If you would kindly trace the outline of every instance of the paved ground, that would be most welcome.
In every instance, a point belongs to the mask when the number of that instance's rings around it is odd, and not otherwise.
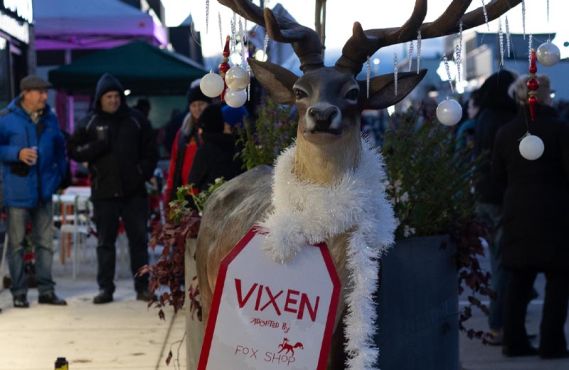
[[[561,360],[542,360],[538,357],[512,358],[504,357],[501,353],[501,347],[482,345],[480,341],[468,339],[465,335],[461,335],[460,348],[460,354],[463,370],[569,370],[569,359]],[[543,275],[539,275],[535,286],[540,296],[530,304],[526,322],[528,333],[533,334],[537,334],[542,310],[544,294],[544,285],[545,283]],[[476,311],[475,316],[467,323],[472,327],[485,330],[487,326],[486,316]],[[566,336],[569,340],[569,323],[565,327]],[[533,344],[537,347],[538,341],[537,337]]]
[[[66,357],[70,363],[70,369],[134,369],[176,369],[174,362],[178,358],[181,369],[185,369],[185,344],[181,343],[179,357],[176,353],[185,331],[184,310],[175,315],[170,311],[166,311],[166,321],[160,321],[155,308],[148,308],[145,302],[136,301],[126,255],[120,258],[117,270],[117,289],[114,302],[106,305],[94,305],[91,300],[98,290],[95,280],[95,256],[93,252],[94,240],[90,240],[87,248],[82,251],[77,280],[71,278],[71,264],[68,259],[63,266],[57,254],[54,259],[54,271],[57,293],[68,301],[68,307],[55,307],[37,304],[37,290],[31,288],[28,297],[32,306],[28,309],[12,309],[11,294],[6,290],[0,292],[0,307],[3,311],[0,315],[0,370],[39,370],[52,369],[57,357]],[[166,367],[165,359],[171,349],[174,353],[173,362]]]
[[[110,304],[98,306],[93,305],[91,301],[97,289],[91,280],[73,280],[59,278],[57,292],[68,300],[68,307],[55,307],[37,304],[37,291],[33,290],[28,294],[32,306],[28,309],[14,309],[11,305],[11,297],[8,291],[0,292],[0,305],[3,309],[0,320],[0,370],[40,370],[53,368],[53,364],[56,358],[62,356],[67,358],[72,369],[165,369],[164,359],[172,347],[176,351],[175,342],[182,339],[184,334],[184,312],[175,316],[169,311],[166,321],[161,321],[154,309],[148,309],[146,303],[135,300],[135,295],[130,280],[120,280],[115,297],[116,301]],[[181,361],[185,363],[185,356],[183,352]]]
[[[9,291],[0,292],[0,308],[4,309],[0,316],[0,370],[38,370],[51,369],[57,356],[66,356],[70,362],[70,369],[141,369],[176,369],[175,364],[165,365],[166,354],[172,349],[175,357],[179,342],[184,336],[184,311],[175,317],[172,312],[167,312],[167,321],[159,321],[155,310],[147,308],[144,303],[136,301],[128,268],[128,256],[123,253],[118,265],[118,287],[114,303],[97,307],[90,302],[97,291],[94,275],[96,267],[92,237],[89,246],[82,251],[78,279],[71,279],[71,265],[69,260],[62,266],[59,256],[55,256],[54,267],[58,293],[69,301],[69,307],[52,307],[37,305],[37,291],[31,290],[29,297],[33,307],[26,310],[12,309]],[[508,359],[501,355],[500,347],[484,346],[479,341],[469,340],[462,335],[460,345],[460,356],[463,370],[569,370],[569,360],[541,360],[537,357],[529,358]],[[536,287],[540,295],[530,306],[527,322],[529,333],[537,333],[542,305],[544,281],[540,275]],[[475,312],[475,316],[469,321],[469,325],[479,329],[486,329],[486,318],[480,313]],[[179,359],[181,368],[185,370],[185,352],[182,344]],[[569,326],[565,327],[569,338]]]

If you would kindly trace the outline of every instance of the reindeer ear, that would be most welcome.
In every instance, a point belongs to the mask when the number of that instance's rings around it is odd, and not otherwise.
[[[298,80],[298,76],[286,69],[278,65],[268,62],[261,62],[249,57],[248,61],[254,73],[255,77],[269,92],[272,98],[279,104],[291,104],[295,102],[295,97],[293,93],[293,85]]]
[[[419,74],[412,72],[403,72],[398,74],[398,89],[397,94],[395,94],[394,87],[394,75],[392,74],[381,75],[370,80],[370,95],[368,99],[364,97],[364,101],[363,105],[364,109],[384,109],[397,103],[407,96],[417,85],[422,80],[428,71],[424,68]],[[366,81],[358,81],[362,91],[366,92]]]

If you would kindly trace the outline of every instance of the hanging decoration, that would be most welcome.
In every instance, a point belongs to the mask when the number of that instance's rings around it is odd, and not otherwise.
[[[414,51],[414,40],[411,40],[409,44],[408,55],[408,72],[411,72],[412,67],[412,63]]]
[[[221,14],[222,13],[218,12],[218,25],[219,29],[220,43],[220,48],[223,49],[223,36],[222,23],[222,19]]]
[[[526,36],[526,5],[525,0],[522,0],[522,8],[521,6],[522,14],[522,23],[523,37],[525,40]]]
[[[225,76],[225,82],[230,89],[235,90],[240,90],[245,89],[248,85],[250,81],[248,72],[242,67],[238,65],[234,65],[234,66],[230,68],[227,72]]]
[[[247,44],[248,44],[247,40],[248,36],[247,31],[247,21],[245,18],[244,21],[243,27],[241,31],[241,38],[242,48],[241,52],[242,62],[241,64],[244,65],[247,63],[248,51]]]
[[[520,142],[519,146],[519,150],[522,157],[528,160],[534,160],[538,159],[543,155],[544,149],[544,144],[542,140],[538,136],[527,133],[524,137]]]
[[[486,26],[487,26],[488,31],[490,31],[489,20],[488,14],[485,2],[484,0],[481,0],[483,12],[484,17]]]
[[[500,63],[500,68],[503,68],[504,64],[504,35],[502,27],[502,22],[501,17],[498,21],[499,23],[498,27],[499,43]]]
[[[220,75],[217,74],[211,71],[200,79],[200,88],[203,93],[207,96],[211,98],[217,97],[223,92],[224,86],[224,82]]]
[[[247,94],[246,90],[242,89],[243,90],[234,90],[230,88],[225,91],[224,100],[228,106],[235,108],[238,108],[244,105],[247,100],[248,95]]]
[[[231,35],[230,38],[230,52],[234,52],[236,47],[237,31],[237,15],[234,11],[233,14],[230,24]]]
[[[537,59],[535,50],[531,49],[530,52],[530,62],[529,73],[530,77],[527,82],[528,94],[528,104],[531,122],[535,121],[536,116],[537,92],[539,87],[539,83],[536,77],[537,69]],[[530,134],[528,125],[528,131],[519,144],[519,150],[522,157],[528,160],[535,160],[541,157],[544,151],[544,143],[538,136]]]
[[[436,111],[436,116],[440,123],[446,126],[453,126],[457,124],[461,120],[462,116],[462,108],[460,104],[456,100],[447,98],[438,105]]]
[[[511,56],[511,35],[509,25],[509,21],[507,15],[505,19],[506,39],[506,52],[509,59]]]
[[[265,33],[263,48],[263,52],[266,59],[264,60],[268,61],[268,51],[269,41],[270,41],[268,33]]]
[[[419,28],[417,36],[417,74],[421,73],[420,72],[421,51],[422,45],[421,46],[422,41],[421,30]]]
[[[452,76],[450,72],[450,66],[448,60],[446,56],[443,57],[443,62],[447,76],[449,84],[452,94],[454,94],[454,88],[452,78]]]
[[[546,5],[547,9],[546,7],[547,22],[549,23],[550,19],[550,1],[548,0],[546,0]]]
[[[213,72],[209,73],[203,77],[200,82],[200,89],[207,97],[214,98],[221,95],[221,99],[223,100],[226,86],[224,79],[227,71],[230,69],[229,60],[229,48],[230,38],[231,37],[227,36],[225,45],[223,51],[223,57],[222,62],[219,66],[219,75]]]
[[[455,45],[455,62],[457,66],[457,80],[459,83],[462,79],[462,59],[463,37],[463,24],[462,19],[459,24],[459,28],[458,39],[457,45]]]
[[[554,44],[549,40],[539,46],[537,50],[537,60],[543,65],[547,67],[553,66],[559,62],[561,58],[560,53],[560,49]]]
[[[537,91],[539,87],[539,83],[536,77],[537,69],[537,59],[535,50],[530,49],[530,62],[529,73],[530,77],[527,82],[528,94],[528,103],[530,114],[531,121],[535,121],[536,115]]]
[[[396,52],[394,55],[394,93],[397,97],[398,93],[398,71],[399,73],[398,58]]]
[[[368,55],[367,59],[366,68],[367,66],[366,81],[366,97],[369,98],[370,89],[371,71],[371,65],[370,58]]]
[[[447,98],[438,105],[436,111],[436,116],[440,123],[446,126],[454,126],[461,120],[462,116],[462,107],[456,100]],[[447,57],[443,57],[443,61],[447,75],[450,86],[451,91],[454,95],[454,90],[452,78],[450,71],[450,68]]]
[[[533,51],[534,53],[533,46],[533,36],[531,33],[529,36],[528,46],[529,45],[528,61],[530,65],[530,69],[531,67],[532,59]]]
[[[205,7],[206,16],[205,14],[206,32],[207,35],[209,32],[209,16],[210,4],[210,0],[206,0]]]

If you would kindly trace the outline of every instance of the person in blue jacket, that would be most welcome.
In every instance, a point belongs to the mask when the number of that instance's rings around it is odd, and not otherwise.
[[[27,280],[24,273],[23,248],[27,220],[31,221],[31,235],[36,257],[36,275],[38,286],[40,304],[66,305],[66,301],[58,297],[54,291],[55,284],[52,277],[53,240],[52,219],[52,196],[59,186],[67,168],[64,139],[56,117],[46,103],[49,83],[36,76],[31,75],[22,79],[20,83],[21,94],[10,103],[4,110],[0,111],[0,159],[2,163],[4,200],[8,215],[8,250],[9,268],[12,281],[11,289],[14,307],[21,308],[29,307],[27,296]]]

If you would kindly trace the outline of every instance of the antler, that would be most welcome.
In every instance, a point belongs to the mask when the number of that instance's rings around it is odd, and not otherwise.
[[[249,20],[265,28],[271,38],[276,41],[291,44],[301,63],[300,68],[304,71],[316,68],[323,66],[323,57],[322,53],[323,49],[319,35],[313,30],[299,24],[295,21],[285,16],[277,16],[269,9],[262,9],[248,0],[218,0],[219,3],[230,8],[236,13]]]
[[[402,27],[381,29],[363,30],[359,22],[355,22],[353,30],[353,34],[342,49],[342,55],[336,63],[337,67],[351,70],[355,74],[359,73],[364,62],[379,49],[386,46],[414,40],[420,30],[422,39],[434,38],[458,32],[461,19],[463,24],[463,30],[474,28],[486,22],[482,6],[465,14],[472,0],[453,0],[442,15],[433,22],[423,23],[427,10],[427,0],[416,0],[414,11],[409,19]],[[492,21],[520,3],[523,0],[493,0],[486,5],[488,21]]]

